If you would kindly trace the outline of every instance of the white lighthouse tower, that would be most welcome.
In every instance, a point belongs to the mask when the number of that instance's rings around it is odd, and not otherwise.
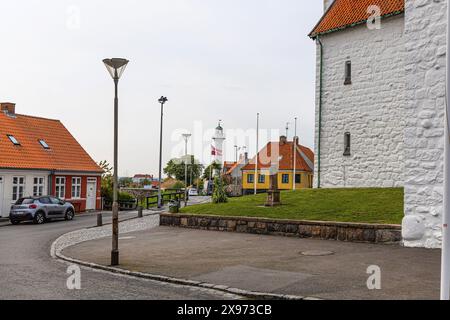
[[[222,120],[219,120],[219,122],[218,126],[215,130],[215,133],[213,137],[213,151],[212,149],[213,161],[216,163],[220,163],[218,164],[223,165],[223,148],[224,142],[226,139],[224,133],[223,128],[221,124]]]

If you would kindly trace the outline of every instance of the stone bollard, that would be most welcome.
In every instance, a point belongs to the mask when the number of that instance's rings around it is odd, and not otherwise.
[[[102,215],[102,213],[98,213],[97,216],[97,227],[99,227],[103,226]]]
[[[138,218],[143,218],[143,208],[144,207],[140,206],[138,208]]]

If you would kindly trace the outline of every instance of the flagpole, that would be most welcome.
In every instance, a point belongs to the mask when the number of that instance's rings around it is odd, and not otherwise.
[[[297,134],[297,116],[295,119],[295,128],[294,141],[293,145],[294,145],[293,149],[294,151],[294,155],[293,160],[294,158],[293,173],[293,189],[295,192],[296,188],[296,167],[297,149],[297,139],[298,141]]]
[[[450,122],[450,95],[449,97],[450,89],[450,31],[450,2],[447,6],[447,58],[446,101],[445,135],[444,152],[445,163],[444,184],[444,204],[442,228],[442,248],[441,271],[441,300],[450,300],[450,236],[448,228],[450,221],[450,128],[449,130]]]
[[[254,187],[254,193],[256,196],[257,192],[258,174],[258,169],[259,151],[259,121],[260,113],[257,113],[257,120],[256,139],[256,159],[255,168]]]

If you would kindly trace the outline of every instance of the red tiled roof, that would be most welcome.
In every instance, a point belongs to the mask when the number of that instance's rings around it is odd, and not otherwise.
[[[229,161],[225,161],[223,166],[224,166],[225,169],[230,168],[236,164],[236,162],[232,161],[234,162]]]
[[[294,170],[294,142],[289,142],[282,144],[278,142],[269,142],[258,154],[258,169],[269,169],[272,164],[278,164],[279,170]],[[314,163],[314,154],[312,150],[299,144],[297,148],[296,165],[296,169],[303,171],[312,172],[314,168],[311,168],[302,156],[301,153],[303,153],[311,163]],[[253,157],[247,165],[242,168],[242,170],[255,170],[256,157]]]
[[[339,30],[343,29],[347,27],[366,22],[371,15],[368,11],[369,6],[375,5],[381,8],[381,16],[393,15],[402,13],[405,9],[405,0],[335,0],[328,10],[325,13],[317,25],[309,35],[310,37],[315,38],[317,35]]]
[[[0,112],[0,168],[25,169],[39,169],[63,171],[102,173],[102,170],[94,161],[64,126],[60,121],[16,114],[15,116],[6,115],[4,112]],[[7,136],[12,134],[19,142],[21,146],[14,146]],[[49,150],[44,149],[39,142],[40,139],[44,140],[50,148]]]

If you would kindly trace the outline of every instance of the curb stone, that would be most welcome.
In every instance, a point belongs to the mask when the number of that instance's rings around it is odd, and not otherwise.
[[[85,241],[103,238],[104,237],[101,233],[98,238],[80,239],[78,242],[73,240],[73,235],[82,231],[86,231],[89,229],[82,229],[77,231],[67,233],[59,237],[52,243],[50,253],[53,258],[94,269],[102,270],[113,273],[162,282],[200,288],[211,289],[226,293],[232,294],[251,299],[266,300],[293,300],[297,301],[302,300],[321,300],[316,298],[299,296],[257,292],[208,283],[197,281],[152,274],[127,270],[115,267],[101,265],[94,263],[80,260],[65,256],[60,252],[69,247]],[[58,247],[59,242],[63,242],[68,238],[74,243],[70,244],[65,244],[60,247]]]

